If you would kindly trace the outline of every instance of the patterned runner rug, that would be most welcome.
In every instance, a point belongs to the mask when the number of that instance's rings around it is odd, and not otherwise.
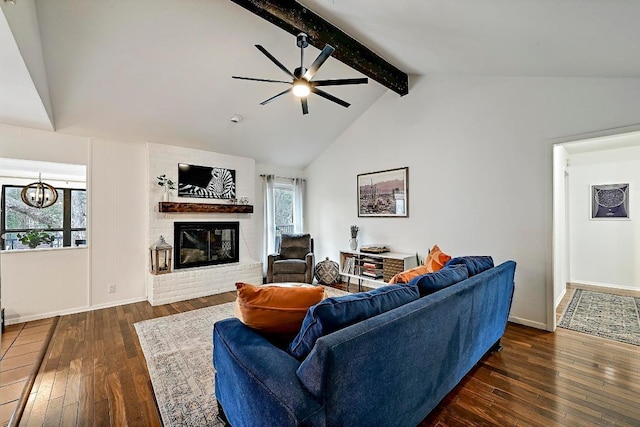
[[[623,296],[600,292],[580,289],[576,289],[572,298],[558,326],[563,328],[640,346],[640,298],[628,296]]]
[[[160,414],[164,427],[181,426],[221,426],[217,419],[217,407],[214,392],[214,372],[212,364],[212,336],[213,326],[216,321],[234,316],[233,303],[226,303],[192,311],[134,323],[147,364]],[[334,288],[327,288],[327,295],[334,297],[348,293]]]

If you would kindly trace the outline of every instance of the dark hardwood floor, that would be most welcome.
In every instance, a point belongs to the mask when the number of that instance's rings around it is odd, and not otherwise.
[[[419,426],[438,426],[640,426],[640,348],[561,329],[551,333],[509,323],[503,342],[504,349],[483,359]],[[235,292],[218,295],[156,307],[144,302],[61,317],[24,412],[20,426],[58,425],[67,426],[157,426],[161,424],[145,362],[133,324],[139,321],[235,300]]]

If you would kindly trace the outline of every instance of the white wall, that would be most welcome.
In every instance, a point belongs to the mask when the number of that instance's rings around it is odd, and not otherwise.
[[[88,305],[88,289],[87,285],[88,271],[88,248],[66,248],[62,249],[37,249],[25,251],[2,251],[2,304],[5,309],[6,323],[10,324],[74,312]]]
[[[146,153],[144,144],[125,143],[79,137],[0,124],[0,157],[5,158],[88,165],[88,248],[81,248],[33,250],[16,252],[3,251],[0,257],[2,303],[8,324],[142,300],[146,298],[144,283],[146,267],[146,194],[147,190],[146,167]],[[113,294],[107,294],[107,283],[116,283],[117,291]]]
[[[88,302],[87,276],[88,272],[88,250],[81,248],[72,248],[60,250],[34,250],[12,253],[3,250],[0,257],[2,280],[1,286],[2,304],[5,309],[5,317],[8,324],[41,318],[87,306]],[[4,125],[0,125],[0,157],[7,158],[87,165],[88,161],[88,142],[86,138],[71,136],[65,136],[49,132]]]
[[[91,142],[91,159],[88,185],[90,202],[90,210],[88,215],[90,226],[88,241],[91,252],[91,308],[111,306],[146,299],[145,279],[148,250],[146,243],[148,218],[147,209],[147,177],[146,144],[94,138]],[[109,284],[115,284],[116,293],[108,293]]]
[[[570,155],[569,173],[570,247],[570,266],[571,282],[636,290],[640,290],[640,262],[638,262],[640,251],[640,222],[638,216],[640,209],[640,147],[634,147]],[[629,183],[629,208],[630,220],[591,220],[590,215],[591,186],[595,185]]]
[[[316,257],[337,259],[339,250],[347,247],[350,223],[361,227],[359,240],[363,243],[385,243],[394,251],[423,254],[435,243],[450,255],[492,255],[497,263],[510,259],[517,261],[516,288],[511,317],[513,321],[548,329],[547,308],[553,304],[552,291],[552,139],[633,124],[640,118],[640,80],[543,78],[442,77],[436,76],[415,81],[408,95],[402,98],[388,92],[363,115],[307,168],[309,203],[307,224],[310,232],[321,237],[316,246]],[[358,218],[356,208],[356,174],[409,166],[409,218]]]

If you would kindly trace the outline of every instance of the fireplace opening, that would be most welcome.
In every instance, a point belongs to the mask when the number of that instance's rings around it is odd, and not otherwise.
[[[233,263],[239,261],[239,222],[175,222],[174,227],[174,244],[175,248],[174,267],[176,269]]]

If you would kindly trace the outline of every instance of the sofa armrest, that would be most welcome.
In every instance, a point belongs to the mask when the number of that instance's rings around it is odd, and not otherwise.
[[[215,394],[229,421],[234,427],[249,426],[271,426],[324,425],[324,408],[303,386],[297,378],[296,372],[300,362],[284,351],[276,347],[254,330],[241,323],[238,319],[233,318],[217,322],[214,326],[213,339],[214,343],[213,360],[215,371]]]

